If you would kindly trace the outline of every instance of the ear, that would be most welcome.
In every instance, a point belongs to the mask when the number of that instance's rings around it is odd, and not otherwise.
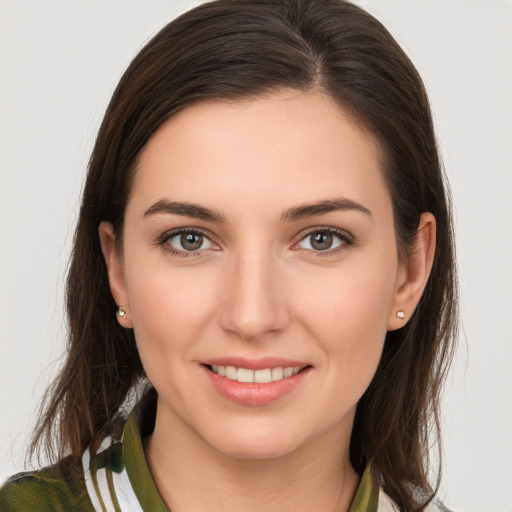
[[[413,251],[401,265],[398,273],[394,295],[388,315],[387,331],[396,330],[404,325],[412,315],[421,298],[429,277],[432,267],[434,258],[436,241],[436,222],[434,216],[427,212],[421,215],[416,237],[416,243]]]
[[[119,323],[124,327],[129,328],[133,327],[129,304],[128,295],[125,282],[122,261],[115,243],[115,235],[113,225],[108,222],[101,222],[99,226],[99,234],[102,252],[107,266],[110,289],[116,303],[125,312],[124,316],[117,316]]]

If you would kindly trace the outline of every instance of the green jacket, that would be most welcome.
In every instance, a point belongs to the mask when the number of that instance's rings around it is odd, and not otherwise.
[[[156,410],[156,392],[151,389],[137,405],[127,419],[120,439],[106,438],[94,455],[88,448],[80,460],[69,457],[62,460],[59,464],[38,471],[18,474],[9,479],[0,490],[0,512],[141,512],[169,512],[157,489],[146,462],[143,449],[142,438],[151,433],[154,426]],[[364,473],[349,512],[392,512],[400,510],[375,482],[368,467]],[[427,509],[433,512],[442,509],[432,506]]]

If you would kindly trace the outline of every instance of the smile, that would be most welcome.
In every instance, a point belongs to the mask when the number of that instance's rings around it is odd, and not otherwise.
[[[301,367],[283,367],[267,368],[254,370],[246,368],[238,368],[233,366],[211,365],[210,367],[212,371],[222,377],[235,381],[243,383],[257,383],[264,384],[279,381],[297,374],[301,369]]]

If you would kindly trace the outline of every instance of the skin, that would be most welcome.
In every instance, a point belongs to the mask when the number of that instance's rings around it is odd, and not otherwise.
[[[154,135],[143,150],[126,212],[122,244],[116,244],[111,224],[102,223],[99,230],[113,297],[128,312],[121,324],[134,330],[143,366],[159,395],[155,431],[146,442],[146,456],[160,494],[173,511],[348,510],[360,479],[349,463],[349,443],[356,405],[372,379],[380,359],[386,332],[403,326],[416,307],[427,280],[434,255],[435,221],[429,212],[421,216],[416,250],[405,263],[399,260],[394,230],[391,200],[380,169],[378,144],[326,96],[318,92],[302,93],[286,90],[265,97],[235,102],[208,101],[191,106],[171,118]],[[213,389],[201,363],[212,358],[229,356],[257,359],[267,355],[303,361],[312,367],[296,389],[268,405],[257,406],[235,403]],[[217,211],[226,219],[223,223],[168,213],[144,214],[161,200],[195,203]],[[369,213],[351,207],[297,219],[282,220],[283,212],[297,206],[341,197],[363,206]],[[162,237],[172,229],[193,227],[205,233],[200,249],[181,257],[168,250],[182,250],[179,237]],[[333,249],[317,250],[310,235],[330,228],[342,232],[333,236]],[[406,312],[406,320],[396,317],[398,309]]]

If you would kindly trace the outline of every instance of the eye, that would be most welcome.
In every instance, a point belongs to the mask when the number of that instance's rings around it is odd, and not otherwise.
[[[301,249],[309,250],[317,252],[329,252],[339,248],[352,245],[352,239],[348,233],[331,229],[318,229],[320,230],[313,231],[304,236],[296,246]]]
[[[193,253],[209,249],[215,248],[215,245],[206,235],[199,231],[188,229],[186,230],[175,231],[164,235],[160,241],[160,244],[167,250],[175,255],[184,256],[188,256],[188,253]]]

